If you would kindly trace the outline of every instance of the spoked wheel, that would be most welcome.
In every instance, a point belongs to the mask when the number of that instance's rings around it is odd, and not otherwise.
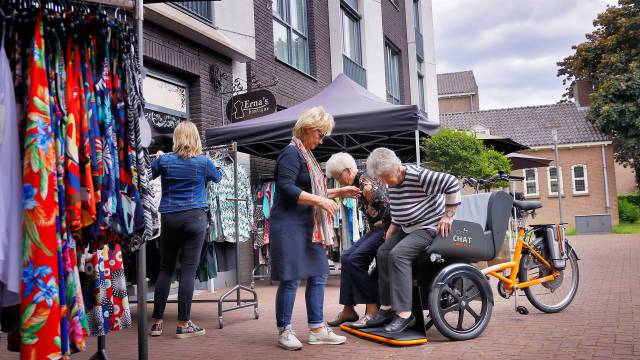
[[[577,293],[579,282],[579,272],[577,258],[574,252],[569,248],[569,257],[564,270],[560,271],[558,277],[552,281],[524,288],[524,291],[531,304],[539,310],[546,313],[554,313],[559,312],[566,308],[572,301]],[[534,255],[529,251],[523,251],[522,257],[519,266],[519,281],[523,282],[551,275],[552,271],[546,266]],[[550,263],[551,262],[543,239],[539,238],[531,243],[532,247]]]
[[[472,339],[480,335],[488,324],[492,313],[493,301],[490,287],[480,271],[468,264],[453,264],[446,268],[434,279],[428,299],[432,320],[437,329],[445,336],[452,340],[465,340]]]

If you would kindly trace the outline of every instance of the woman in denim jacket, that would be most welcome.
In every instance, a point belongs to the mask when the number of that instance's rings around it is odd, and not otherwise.
[[[201,154],[202,148],[200,137],[196,127],[191,121],[184,121],[177,126],[173,135],[173,153],[163,154],[151,163],[153,177],[161,176],[162,194],[160,206],[162,234],[160,240],[160,272],[155,286],[153,315],[154,323],[151,328],[151,336],[158,336],[162,334],[162,319],[177,261],[180,255],[181,273],[178,297],[178,324],[175,337],[181,339],[205,334],[205,330],[190,321],[190,312],[194,287],[194,279],[207,227],[206,209],[208,205],[206,195],[206,184],[210,181],[219,182],[222,176],[211,160]]]

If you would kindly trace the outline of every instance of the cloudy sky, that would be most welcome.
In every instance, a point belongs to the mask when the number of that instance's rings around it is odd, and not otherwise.
[[[557,68],[556,62],[571,54],[571,46],[585,41],[584,34],[593,30],[592,22],[597,14],[605,10],[607,4],[616,4],[616,0],[537,0],[533,1],[511,0],[432,0],[433,9],[437,67],[437,73],[473,70],[479,87],[480,109],[486,109],[557,103],[564,92],[561,78],[556,76]]]

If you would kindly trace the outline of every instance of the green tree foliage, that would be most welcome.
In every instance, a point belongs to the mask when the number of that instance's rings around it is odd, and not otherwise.
[[[593,23],[595,29],[586,36],[587,41],[572,47],[576,52],[559,62],[558,76],[564,77],[563,82],[568,88],[563,97],[567,100],[573,98],[573,86],[576,80],[589,80],[593,82],[594,88],[591,107],[586,118],[601,131],[612,137],[616,160],[626,166],[634,167],[636,174],[636,183],[640,183],[640,0],[619,0],[618,6],[608,6],[606,10],[597,16]]]
[[[458,177],[471,176],[479,179],[483,178],[487,178],[495,174],[500,170],[509,173],[511,170],[511,165],[509,159],[501,153],[492,149],[488,149],[481,140],[476,139],[475,136],[463,131],[458,131],[450,129],[443,129],[433,136],[423,140],[422,150],[424,154],[424,165],[428,168],[436,171],[449,173]],[[503,187],[508,185],[503,183],[494,183],[491,187]]]

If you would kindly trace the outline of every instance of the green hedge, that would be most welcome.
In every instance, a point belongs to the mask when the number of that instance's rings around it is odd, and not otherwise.
[[[638,193],[633,195],[621,196],[618,197],[618,205],[619,215],[620,221],[630,223],[634,223],[640,219],[640,193]]]

